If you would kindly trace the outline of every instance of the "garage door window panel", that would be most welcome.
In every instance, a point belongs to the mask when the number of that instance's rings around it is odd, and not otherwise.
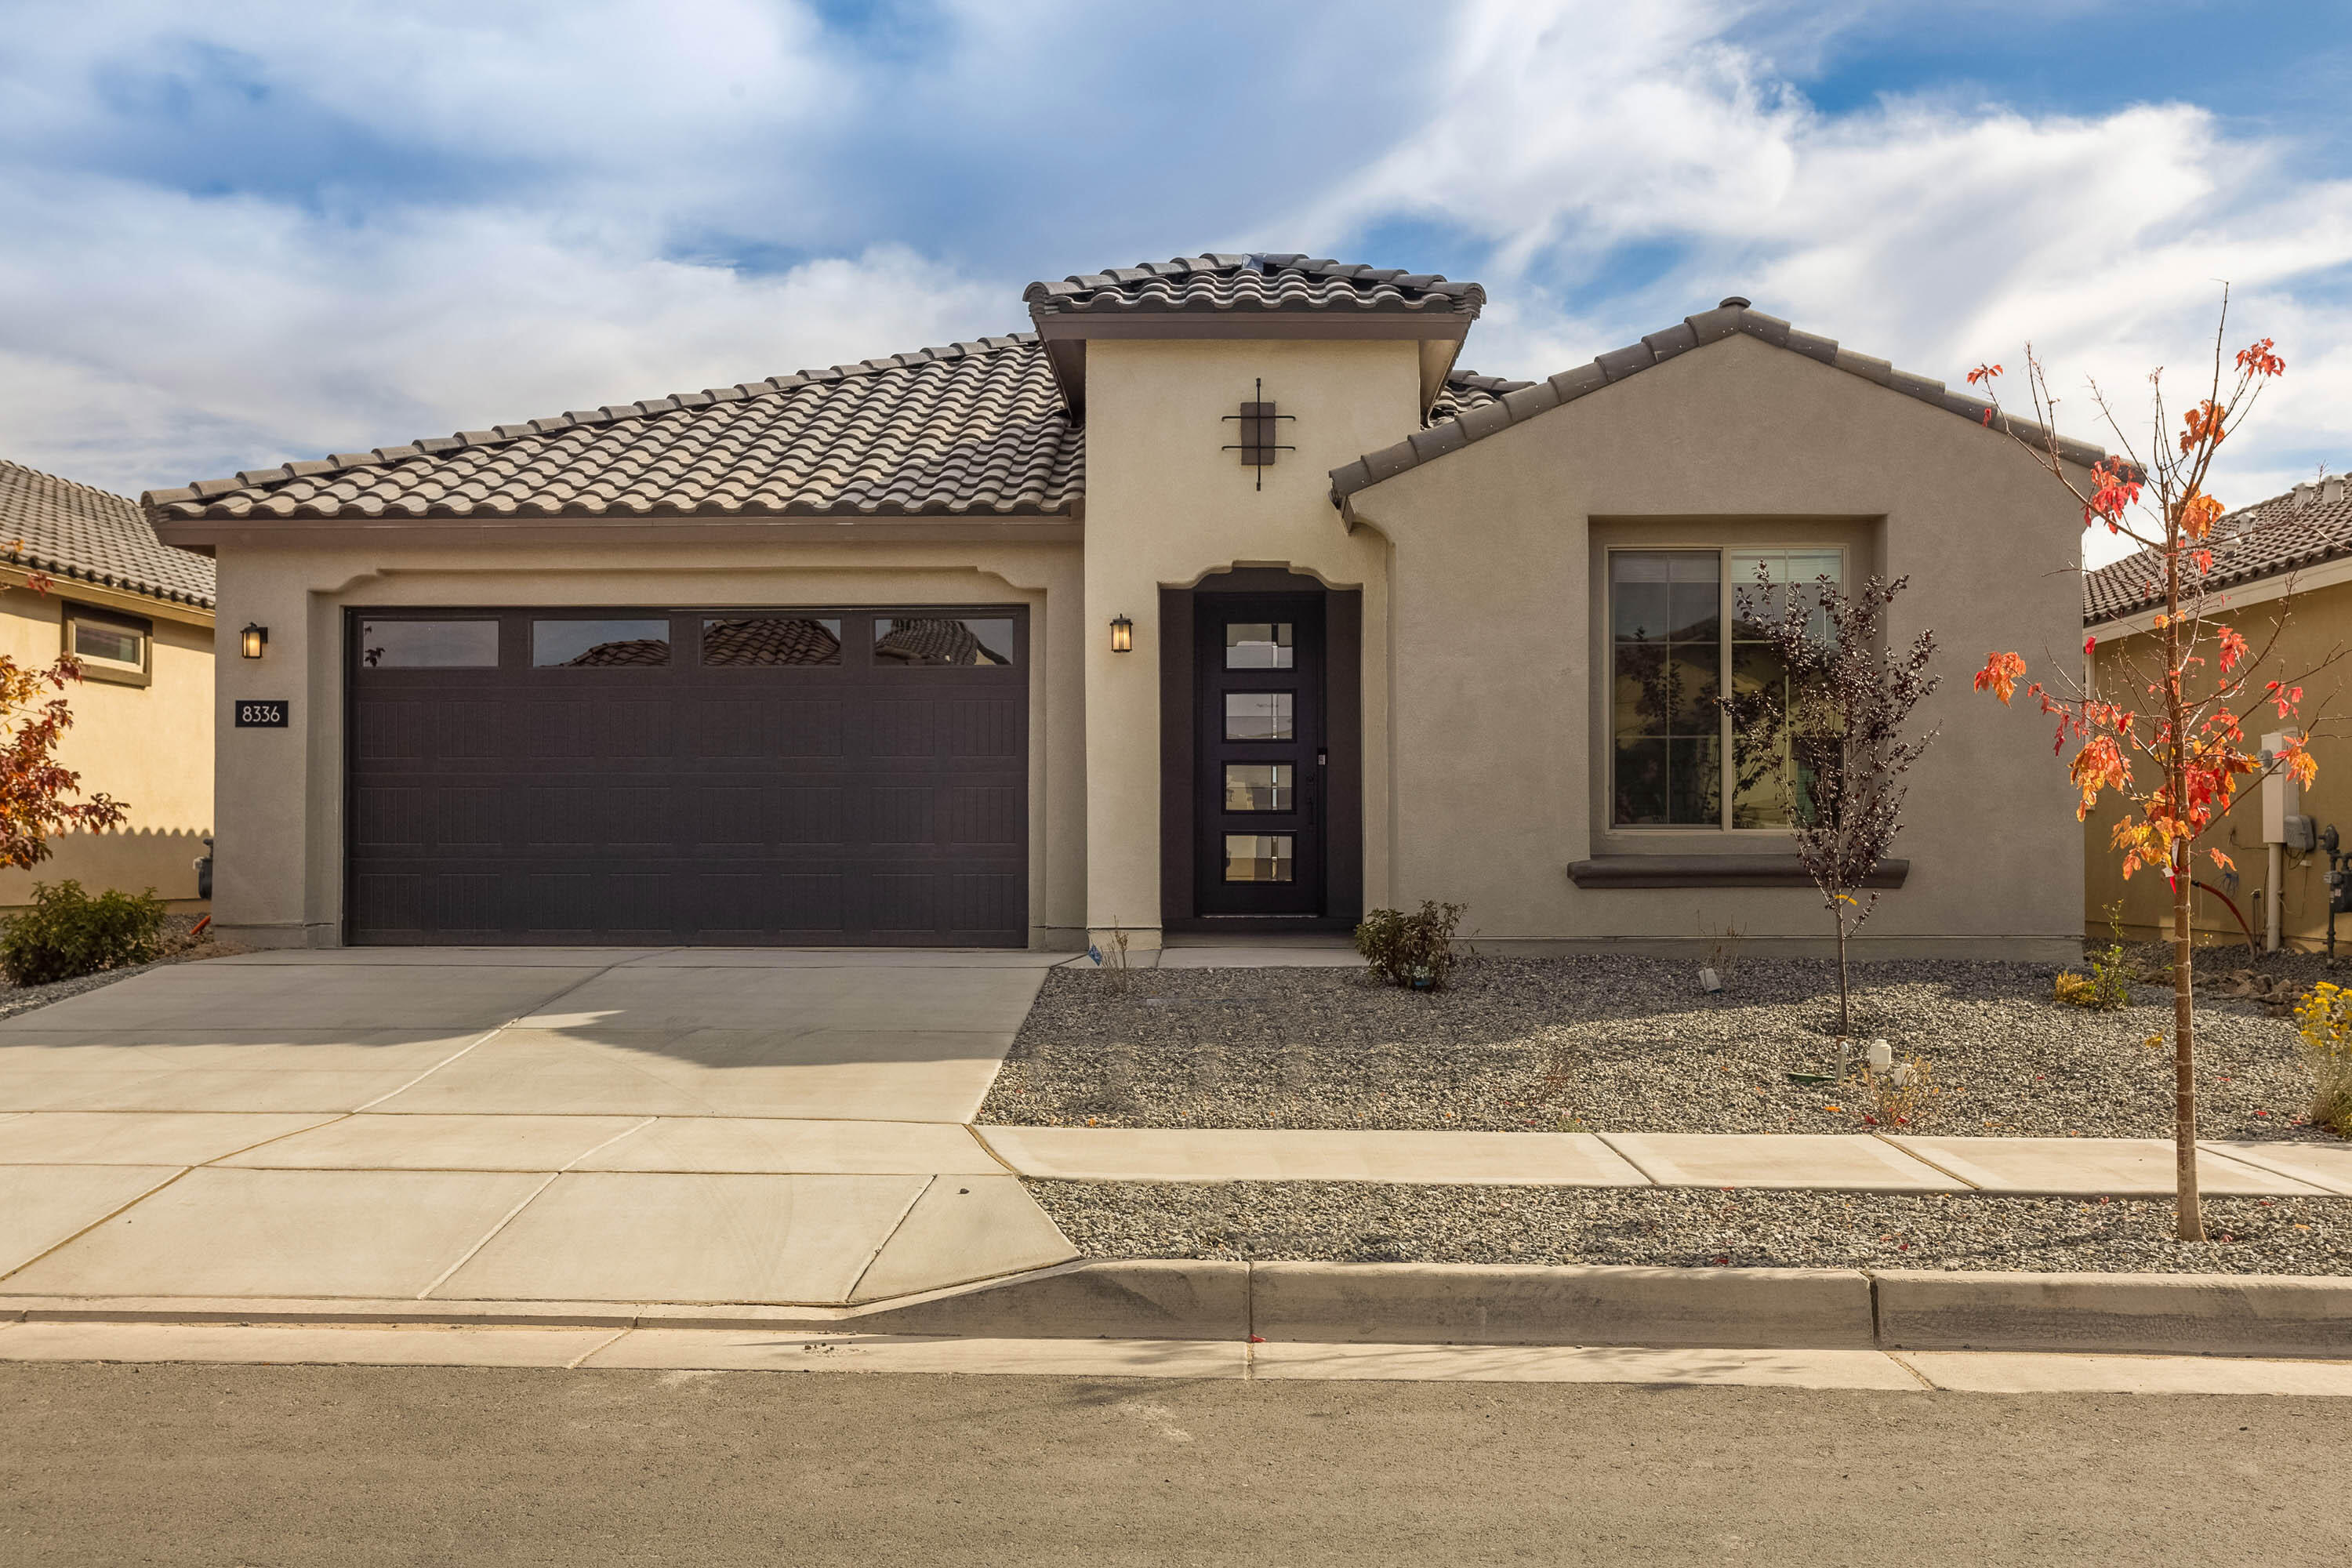
[[[954,616],[877,616],[875,620],[872,649],[877,666],[898,668],[1003,668],[1015,663],[1014,622],[1008,618]]]
[[[842,665],[842,618],[824,616],[733,616],[704,618],[701,625],[701,664],[707,668],[828,668]]]
[[[671,630],[667,618],[632,618],[625,619],[537,619],[531,623],[532,665],[540,668],[638,668],[665,667],[670,663]]]
[[[499,664],[499,623],[494,619],[370,619],[361,621],[359,664],[365,670],[494,668]]]

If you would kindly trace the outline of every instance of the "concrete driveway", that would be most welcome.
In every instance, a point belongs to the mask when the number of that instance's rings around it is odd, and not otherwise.
[[[268,952],[163,969],[0,1023],[0,1297],[320,1298],[844,1304],[880,1300],[1062,1262],[1074,1251],[967,1127],[1055,955],[1015,952],[467,949]]]

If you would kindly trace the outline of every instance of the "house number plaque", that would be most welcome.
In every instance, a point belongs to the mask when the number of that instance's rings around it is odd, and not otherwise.
[[[234,726],[239,728],[287,728],[291,702],[282,700],[238,700],[235,705]]]

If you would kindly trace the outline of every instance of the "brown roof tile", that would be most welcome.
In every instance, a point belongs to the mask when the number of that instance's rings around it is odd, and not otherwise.
[[[2206,581],[2208,587],[2222,587],[2280,576],[2328,561],[2352,557],[2352,489],[2341,476],[2306,484],[2224,516],[2209,540],[2215,563]],[[2085,623],[2095,625],[2151,608],[2162,602],[2161,556],[2154,551],[2144,551],[2084,574]]]
[[[1787,321],[1755,311],[1745,300],[1731,299],[1679,324],[1541,382],[1517,384],[1486,401],[1461,407],[1454,416],[1463,439],[1455,441],[1414,437],[1331,471],[1333,503],[1344,505],[1348,497],[1400,472],[1490,435],[1508,426],[1627,378],[1688,350],[1741,333],[1810,357],[1982,424],[1990,415],[1990,405],[1927,378],[1894,370],[1886,362],[1842,349],[1836,342],[1792,329]],[[2105,456],[2100,448],[2061,437],[2059,448],[2071,460],[2089,466]],[[2011,416],[2005,426],[2032,442],[2046,438],[2042,427]]]
[[[68,584],[82,582],[209,609],[215,606],[215,565],[210,558],[161,542],[135,503],[127,498],[0,459],[0,562],[44,572]]]
[[[1035,515],[1066,513],[1082,490],[1082,447],[1035,338],[1024,334],[956,344],[753,383],[573,413],[208,481],[142,497],[152,519],[754,515]]]
[[[1486,300],[1480,284],[1286,253],[1203,255],[1031,284],[1023,293],[1034,321],[1066,314],[1201,311],[1328,311],[1444,312],[1475,318]]]

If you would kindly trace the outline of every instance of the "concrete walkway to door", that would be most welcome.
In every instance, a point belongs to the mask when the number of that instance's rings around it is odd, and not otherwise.
[[[7,1296],[856,1304],[1061,1263],[1075,1251],[967,1127],[1055,954],[1000,952],[500,948],[271,952],[162,969],[0,1023],[0,1305]]]

